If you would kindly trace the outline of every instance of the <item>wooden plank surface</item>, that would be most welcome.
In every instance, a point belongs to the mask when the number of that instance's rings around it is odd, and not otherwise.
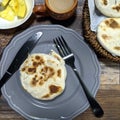
[[[100,67],[101,65],[100,87],[97,93],[96,98],[103,108],[105,113],[103,117],[98,119],[103,120],[120,120],[120,64],[111,62],[103,58],[97,58],[99,59]],[[36,18],[34,17],[36,16],[32,15],[28,22],[19,27],[14,29],[8,30],[0,30],[0,54],[5,47],[11,40],[12,37],[17,34],[33,25],[42,24],[46,25],[53,24],[57,24],[62,25],[66,27],[71,28],[76,31],[81,35],[82,35],[82,10],[84,2],[84,0],[79,0],[79,2],[76,13],[77,13],[74,17],[67,21],[62,21],[62,22],[54,20],[53,19],[48,17],[46,18]],[[24,118],[15,111],[10,108],[3,96],[0,99],[0,120],[25,120],[25,118]],[[76,120],[96,120],[99,118],[94,117],[94,115],[92,113],[90,108],[86,110],[86,111],[75,118],[73,119]]]

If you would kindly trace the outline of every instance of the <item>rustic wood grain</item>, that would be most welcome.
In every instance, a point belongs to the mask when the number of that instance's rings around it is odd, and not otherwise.
[[[101,104],[105,113],[103,117],[98,119],[101,120],[120,120],[120,64],[118,63],[114,63],[103,58],[99,58],[99,56],[98,55],[99,62],[101,67],[100,86],[96,96],[97,101]],[[78,6],[76,12],[76,14],[70,19],[66,21],[56,21],[49,17],[45,18],[36,18],[33,14],[31,17],[28,22],[19,27],[14,29],[8,30],[0,30],[0,55],[1,54],[3,49],[8,45],[11,40],[12,37],[33,25],[43,24],[47,25],[52,24],[57,24],[62,25],[66,27],[71,28],[78,32],[81,36],[82,34],[82,20],[83,22],[82,15],[82,11],[84,3],[84,0],[79,0]],[[3,96],[0,99],[0,120],[26,120],[22,116],[15,111],[10,108]],[[90,108],[83,113],[77,116],[74,120],[98,120],[92,113]]]

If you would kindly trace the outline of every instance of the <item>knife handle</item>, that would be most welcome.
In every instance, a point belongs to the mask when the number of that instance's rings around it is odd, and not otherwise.
[[[0,81],[0,90],[2,87],[11,76],[11,73],[7,72],[3,75],[3,76]]]

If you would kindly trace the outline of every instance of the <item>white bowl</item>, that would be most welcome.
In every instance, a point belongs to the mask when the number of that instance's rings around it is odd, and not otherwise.
[[[34,5],[34,0],[25,0],[26,2],[27,8],[27,12],[26,16],[22,19],[18,19],[17,16],[14,21],[8,21],[4,19],[0,18],[0,29],[7,29],[14,28],[19,26],[28,20],[31,15],[33,11]]]

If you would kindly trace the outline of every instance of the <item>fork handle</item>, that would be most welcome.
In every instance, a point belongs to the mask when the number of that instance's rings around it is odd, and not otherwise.
[[[76,68],[73,69],[73,70],[79,80],[80,83],[85,93],[91,107],[93,112],[94,113],[96,117],[100,117],[103,116],[104,113],[101,107],[95,99],[91,94],[82,80]],[[97,113],[96,114],[96,112],[97,112]]]

